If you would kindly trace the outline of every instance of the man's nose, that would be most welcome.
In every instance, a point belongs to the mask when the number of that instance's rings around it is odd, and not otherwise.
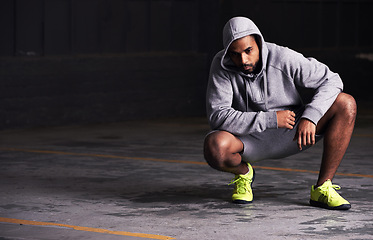
[[[239,56],[241,56],[240,59],[240,60],[242,64],[246,64],[248,59],[247,54],[243,53]]]

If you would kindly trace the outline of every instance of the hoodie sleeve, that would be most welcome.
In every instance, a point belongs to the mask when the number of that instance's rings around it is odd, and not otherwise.
[[[207,104],[207,113],[209,122],[212,129],[217,130],[224,130],[236,135],[243,135],[255,132],[261,132],[269,128],[277,128],[277,117],[276,112],[248,112],[236,110],[232,107],[234,91],[229,73],[220,67],[220,62],[216,57],[211,66],[210,75],[207,90],[206,100]]]
[[[310,103],[305,106],[305,110],[301,118],[306,118],[317,124],[321,118],[328,110],[334,102],[338,95],[343,89],[343,84],[339,75],[333,72],[324,64],[313,58],[306,58],[301,54],[294,52],[290,54],[291,56],[291,63],[287,65],[290,66],[290,70],[296,85],[307,88],[315,89],[315,93]]]

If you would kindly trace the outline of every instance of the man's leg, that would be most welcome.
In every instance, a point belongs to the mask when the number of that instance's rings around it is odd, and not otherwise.
[[[216,131],[211,133],[205,138],[204,149],[204,155],[207,162],[212,168],[222,171],[232,173],[236,175],[242,174],[246,174],[248,171],[248,165],[242,162],[242,158],[240,154],[243,150],[243,144],[240,139],[228,132],[224,131]]]
[[[251,165],[242,161],[241,153],[243,152],[244,146],[242,141],[230,133],[223,131],[216,131],[211,133],[205,138],[204,153],[206,160],[211,167],[221,171],[228,172],[235,174],[235,177],[231,184],[235,183],[235,187],[233,191],[232,200],[234,203],[243,204],[251,203],[253,200],[252,183],[254,179],[254,170]]]
[[[352,96],[341,92],[331,107],[327,112],[320,120],[317,126],[317,134],[321,133],[324,134],[324,147],[321,166],[318,179],[315,188],[321,185],[328,179],[332,180],[340,164],[349,144],[354,127],[357,110],[356,102]]]

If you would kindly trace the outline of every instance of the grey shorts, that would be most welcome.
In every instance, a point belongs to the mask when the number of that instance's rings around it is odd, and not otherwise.
[[[266,159],[275,159],[282,158],[296,154],[303,151],[311,146],[306,147],[302,146],[302,151],[298,147],[297,141],[293,141],[300,118],[301,117],[297,117],[295,127],[292,129],[281,128],[275,129],[268,129],[264,131],[259,133],[255,133],[248,135],[240,136],[236,136],[243,142],[244,148],[242,154],[242,160],[250,163]],[[323,135],[316,135],[316,142],[322,139]],[[298,112],[297,116],[303,115]]]

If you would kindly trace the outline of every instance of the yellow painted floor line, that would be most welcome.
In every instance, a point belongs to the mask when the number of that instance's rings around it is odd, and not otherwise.
[[[100,154],[80,153],[65,152],[59,151],[39,150],[28,149],[8,148],[0,148],[1,151],[8,151],[25,152],[40,153],[51,154],[64,155],[83,156],[96,157],[120,159],[134,160],[153,161],[160,162],[181,163],[193,164],[206,165],[206,163],[204,162],[191,161],[179,160],[170,160],[164,159],[148,158],[130,157],[114,155]]]
[[[69,228],[80,231],[82,231],[100,233],[116,235],[127,236],[143,238],[164,240],[175,239],[167,236],[156,235],[152,234],[134,233],[122,231],[113,231],[104,229],[96,228],[85,227],[69,225],[56,223],[46,222],[41,222],[35,221],[25,220],[10,218],[4,218],[0,217],[0,222],[7,223],[21,224],[25,225],[44,226],[53,226]]]
[[[60,151],[40,150],[27,149],[9,148],[0,148],[0,151],[5,151],[28,152],[34,153],[53,154],[61,155],[84,156],[94,157],[109,158],[122,159],[131,160],[136,160],[151,161],[160,162],[179,163],[190,164],[207,165],[207,162],[190,161],[182,160],[174,160],[162,159],[150,158],[130,157],[113,155],[99,154],[82,153],[64,152]],[[254,168],[260,169],[280,171],[295,172],[314,173],[318,174],[318,171],[298,169],[282,168],[274,167],[258,166],[254,166]],[[337,171],[336,175],[343,176],[360,177],[369,178],[373,178],[373,175],[360,174],[344,173],[338,173]]]
[[[319,174],[318,173],[320,172],[316,171],[309,170],[297,169],[281,168],[273,167],[257,166],[253,166],[254,168],[259,169],[273,170],[280,171],[298,172],[311,173]],[[369,178],[373,178],[373,175],[358,174],[346,173],[338,173],[337,171],[336,175],[343,176],[360,177]]]

